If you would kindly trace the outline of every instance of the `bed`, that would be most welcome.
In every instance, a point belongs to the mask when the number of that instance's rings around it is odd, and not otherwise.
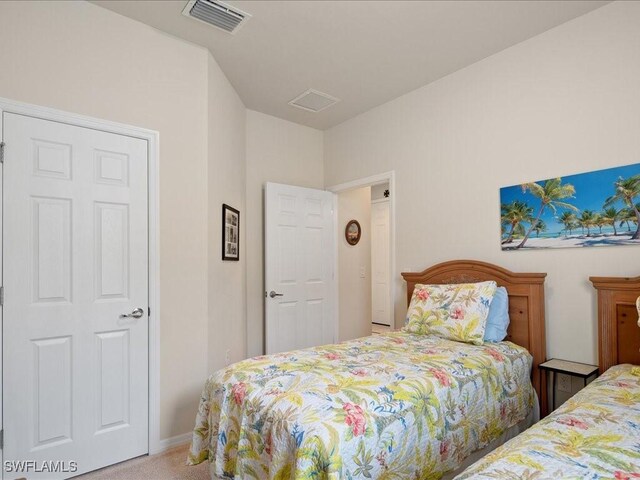
[[[344,479],[367,478],[437,478],[457,468],[476,450],[494,446],[506,434],[531,419],[537,399],[541,399],[540,410],[546,410],[544,386],[537,367],[544,359],[544,274],[514,273],[497,266],[477,261],[454,261],[437,265],[419,273],[404,273],[409,300],[417,284],[460,284],[492,280],[508,289],[511,320],[507,341],[481,345],[473,345],[404,332],[392,332],[343,343],[248,359],[215,373],[207,380],[198,411],[188,463],[195,464],[208,460],[211,478],[297,479],[301,478]]]
[[[601,375],[550,415],[530,429],[491,453],[459,475],[456,479],[548,479],[563,478],[614,479],[618,480],[640,478],[640,323],[638,316],[640,310],[640,278],[602,277],[590,277],[598,293],[599,366]]]

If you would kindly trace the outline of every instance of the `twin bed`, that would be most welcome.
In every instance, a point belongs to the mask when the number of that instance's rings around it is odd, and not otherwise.
[[[457,477],[458,480],[473,479],[612,479],[618,480],[640,478],[640,367],[623,364],[613,366],[551,414],[526,431],[484,457]]]
[[[208,460],[212,478],[298,479],[415,478],[450,478],[478,458],[485,455],[547,413],[546,384],[537,365],[545,360],[544,312],[544,274],[516,273],[478,261],[456,261],[440,264],[419,273],[404,273],[410,303],[417,285],[444,285],[489,282],[507,288],[510,322],[505,341],[475,345],[407,331],[378,335],[339,344],[249,359],[217,372],[208,379],[200,404],[188,462],[194,464]],[[484,469],[494,466],[483,460],[463,473],[460,478],[505,478],[502,473],[515,471],[512,465],[484,473]],[[631,372],[626,370],[618,374],[628,383]]]
[[[491,453],[465,471],[456,479],[553,479],[557,478],[630,480],[640,478],[640,324],[638,317],[640,311],[640,278],[592,277],[591,280],[598,293],[599,368],[601,376],[536,425]]]

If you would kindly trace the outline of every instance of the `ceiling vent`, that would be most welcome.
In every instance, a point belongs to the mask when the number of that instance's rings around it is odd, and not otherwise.
[[[319,91],[313,89],[309,89],[289,102],[289,105],[309,111],[314,113],[323,110],[340,101],[339,99]]]
[[[252,15],[219,1],[207,0],[190,0],[186,5],[182,12],[183,15],[193,18],[223,30],[234,35]]]

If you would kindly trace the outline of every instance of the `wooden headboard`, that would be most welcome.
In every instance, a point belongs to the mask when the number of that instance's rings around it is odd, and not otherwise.
[[[623,363],[629,363],[640,365],[640,329],[638,325],[638,312],[636,308],[636,300],[640,295],[640,276],[636,277],[590,277],[590,280],[597,291],[598,331],[599,339],[598,343],[599,369],[601,374],[611,366]]]
[[[407,299],[410,303],[415,284],[437,284],[470,283],[493,280],[500,286],[506,287],[509,297],[509,309],[510,323],[506,339],[527,349],[533,357],[532,383],[540,401],[541,416],[547,415],[547,386],[537,365],[546,361],[546,351],[544,305],[544,284],[546,273],[515,273],[501,267],[485,262],[470,260],[456,260],[438,264],[418,273],[401,273],[407,284]]]

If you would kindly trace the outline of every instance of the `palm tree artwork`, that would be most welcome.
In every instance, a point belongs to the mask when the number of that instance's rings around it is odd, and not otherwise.
[[[576,214],[572,211],[564,211],[558,218],[561,223],[563,224],[564,228],[565,234],[572,235],[573,229],[577,228],[577,218]]]
[[[637,225],[636,230],[631,240],[636,240],[640,239],[640,210],[635,203],[636,198],[640,198],[640,173],[629,178],[624,178],[620,177],[615,183],[615,194],[605,200],[605,207],[612,205],[621,200],[635,217],[635,221]]]
[[[591,236],[590,227],[594,226],[596,219],[596,215],[594,211],[588,210],[584,210],[578,220],[580,224],[583,228],[587,230],[587,237]]]
[[[618,236],[617,235],[616,223],[619,219],[621,212],[614,207],[605,207],[601,215],[605,222],[613,228],[614,232],[614,236]]]
[[[501,249],[506,250],[541,249],[571,247],[593,247],[615,245],[640,245],[640,163],[630,165],[514,185],[500,189],[500,201]]]
[[[626,226],[628,232],[631,232],[631,223],[629,223],[635,221],[635,215],[634,213],[631,209],[625,208],[621,210],[620,215],[620,227]]]
[[[595,213],[595,217],[593,224],[599,228],[599,234],[602,234],[602,228],[607,225],[607,221],[605,219],[600,213]]]
[[[523,236],[525,232],[524,223],[530,223],[533,218],[532,216],[533,208],[522,202],[518,201],[514,201],[509,204],[502,205],[501,212],[501,223],[508,231],[507,237],[501,243],[512,243],[515,234],[519,234]]]
[[[547,226],[543,220],[538,220],[538,221],[533,228],[533,232],[534,230],[536,234],[536,237],[539,237],[540,232],[544,232],[547,230]]]
[[[525,244],[534,228],[540,219],[546,208],[550,209],[555,213],[558,207],[577,211],[579,208],[561,200],[572,198],[575,193],[575,189],[573,185],[569,184],[562,185],[562,178],[556,178],[545,181],[542,185],[535,183],[527,183],[522,185],[523,192],[529,190],[532,194],[540,199],[541,204],[536,217],[530,226],[522,241],[517,248],[522,248]]]

